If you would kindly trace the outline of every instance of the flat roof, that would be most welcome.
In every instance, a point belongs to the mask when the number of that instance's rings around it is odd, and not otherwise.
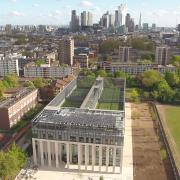
[[[15,104],[20,100],[22,99],[29,94],[35,90],[37,89],[26,88],[24,88],[22,89],[13,95],[12,97],[8,98],[5,100],[1,102],[0,103],[0,108],[9,108],[9,107],[14,105]]]
[[[124,111],[117,111],[97,110],[81,109],[75,108],[62,108],[58,110],[48,109],[44,109],[38,116],[33,119],[33,123],[38,123],[56,124],[69,126],[84,127],[106,128],[111,129],[118,128],[118,129],[122,127],[123,129],[124,117]]]

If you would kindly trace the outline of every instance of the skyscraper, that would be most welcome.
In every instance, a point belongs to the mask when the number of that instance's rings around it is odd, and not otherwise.
[[[115,25],[115,16],[111,14],[109,16],[109,27],[114,27]]]
[[[93,16],[91,12],[89,12],[83,11],[81,14],[81,27],[88,26],[92,26],[93,24]]]
[[[102,17],[100,20],[100,25],[106,28],[109,28],[109,23],[110,25],[109,20],[109,12],[107,11]]]
[[[87,26],[87,21],[88,17],[86,11],[83,11],[81,14],[81,26]]]
[[[72,12],[70,26],[71,31],[74,32],[79,31],[79,16],[76,15],[76,10],[72,10]]]
[[[67,37],[69,38],[64,38],[60,40],[59,49],[59,60],[61,64],[67,64],[71,66],[73,65],[74,48],[74,39]]]
[[[142,28],[142,16],[140,12],[139,24],[138,29],[141,30]]]
[[[127,29],[128,27],[128,32],[134,32],[134,28],[135,24],[134,26],[134,21],[131,17],[129,13],[126,15],[126,24],[125,22]]]
[[[88,16],[87,23],[88,26],[93,26],[93,14],[90,12],[88,12]]]
[[[127,12],[127,5],[125,4],[121,4],[118,8],[118,21],[117,26],[119,27],[123,25],[125,25],[125,19]]]

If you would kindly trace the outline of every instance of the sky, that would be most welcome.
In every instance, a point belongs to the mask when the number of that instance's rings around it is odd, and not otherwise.
[[[36,25],[40,24],[53,25],[68,25],[70,20],[71,10],[76,9],[78,14],[85,10],[93,13],[93,21],[94,23],[98,22],[100,17],[107,11],[113,14],[114,12],[120,4],[125,3],[128,5],[128,11],[135,20],[136,23],[138,24],[139,15],[141,11],[142,17],[142,22],[151,24],[155,23],[159,26],[165,26],[171,27],[176,26],[176,24],[180,23],[180,0],[0,0],[0,25],[10,24],[17,25]]]

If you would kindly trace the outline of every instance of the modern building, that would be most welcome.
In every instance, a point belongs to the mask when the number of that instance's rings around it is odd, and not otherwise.
[[[126,15],[126,27],[128,28],[128,32],[134,32],[135,26],[134,21],[131,17],[129,13]]]
[[[115,16],[111,14],[109,16],[109,27],[114,27],[115,25]]]
[[[143,31],[148,32],[149,30],[149,24],[147,23],[143,23]]]
[[[155,60],[157,64],[162,65],[167,65],[169,62],[169,47],[156,47],[156,51]]]
[[[77,54],[79,55],[75,55],[74,58],[74,63],[79,63],[81,68],[88,68],[89,64],[89,58],[87,54]]]
[[[83,11],[81,14],[81,26],[82,28],[88,26],[93,26],[93,16],[91,12],[89,12]]]
[[[71,74],[72,72],[72,68],[67,66],[68,67],[64,66],[51,66],[47,64],[43,65],[37,66],[33,63],[31,63],[27,64],[24,68],[24,77],[29,78],[34,78],[38,77],[45,78],[62,78]]]
[[[60,40],[58,53],[60,64],[68,64],[70,66],[74,65],[73,64],[74,48],[74,39],[73,39],[69,37],[68,38],[64,38]]]
[[[122,4],[118,7],[118,11],[116,15],[117,17],[116,16],[117,22],[116,26],[119,27],[125,25],[125,20],[127,12],[127,5],[126,4]]]
[[[0,76],[3,77],[7,75],[8,74],[17,74],[15,75],[19,76],[19,71],[18,60],[18,56],[10,55],[7,56],[3,57],[5,56],[0,57]]]
[[[0,102],[0,128],[8,130],[20,120],[26,112],[28,112],[30,109],[35,107],[37,103],[37,98],[38,90],[36,89],[32,89],[25,88],[16,90],[18,91],[10,97],[5,100]]]
[[[103,27],[108,29],[109,27],[110,21],[109,16],[109,12],[107,11],[102,17],[100,20],[100,25]]]
[[[87,25],[89,26],[93,26],[93,14],[90,12],[88,12],[88,16]]]
[[[32,129],[33,137],[32,139],[34,164],[40,167],[49,167],[57,169],[61,167],[68,169],[93,171],[117,173],[122,173],[122,163],[124,139],[124,120],[125,118],[124,101],[125,81],[121,79],[112,79],[108,80],[103,78],[97,78],[84,99],[80,108],[64,108],[60,107],[66,97],[76,98],[75,94],[78,95],[78,89],[82,84],[82,76],[73,81],[61,92],[54,99],[38,116],[33,119],[32,124]],[[109,110],[96,109],[97,103],[103,100],[100,97],[105,98],[104,100],[110,102],[117,102],[121,101],[122,109],[117,111]],[[104,90],[109,87],[106,83],[111,83],[116,90],[119,89],[117,99],[107,99],[111,96],[105,97],[102,95]],[[110,90],[112,95],[114,89]],[[83,82],[87,84],[87,80],[83,81]],[[73,90],[76,91],[74,95]]]
[[[72,32],[78,32],[79,30],[79,26],[80,28],[79,23],[79,16],[77,16],[76,11],[77,10],[72,10],[71,20],[70,24],[70,28]]]

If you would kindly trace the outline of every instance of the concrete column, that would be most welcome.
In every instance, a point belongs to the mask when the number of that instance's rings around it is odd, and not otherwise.
[[[60,167],[59,166],[58,153],[58,142],[55,142],[55,149],[56,163],[56,168]]]
[[[69,170],[69,163],[70,165],[69,160],[69,154],[70,154],[69,150],[70,152],[69,147],[69,143],[66,143],[66,151],[67,163],[67,167]]]
[[[113,172],[115,172],[116,160],[116,147],[114,147],[113,150]]]
[[[48,155],[48,164],[50,168],[51,166],[51,150],[50,143],[51,142],[47,141],[47,145]]]
[[[99,148],[99,171],[101,171],[102,163],[102,145],[100,145]]]
[[[70,163],[72,163],[72,146],[74,145],[70,144],[69,143],[70,155]]]
[[[32,138],[33,151],[33,157],[34,165],[37,165],[37,157],[35,144],[35,140],[33,139]]]
[[[95,159],[95,147],[96,146],[92,145],[92,169],[94,172]]]
[[[122,171],[122,165],[123,153],[122,146],[120,149],[119,147],[120,153],[120,174]]]
[[[108,172],[109,160],[109,146],[106,146],[106,172]]]
[[[62,159],[62,145],[63,144],[59,143],[59,156],[60,160],[59,160],[61,163]]]
[[[40,151],[41,161],[41,166],[44,166],[44,158],[43,145],[43,141],[39,140],[40,147]]]
[[[85,145],[85,168],[87,171],[87,167],[89,163],[89,145]]]
[[[81,148],[81,144],[78,144],[78,168],[80,171],[81,167],[81,161],[82,157]]]

